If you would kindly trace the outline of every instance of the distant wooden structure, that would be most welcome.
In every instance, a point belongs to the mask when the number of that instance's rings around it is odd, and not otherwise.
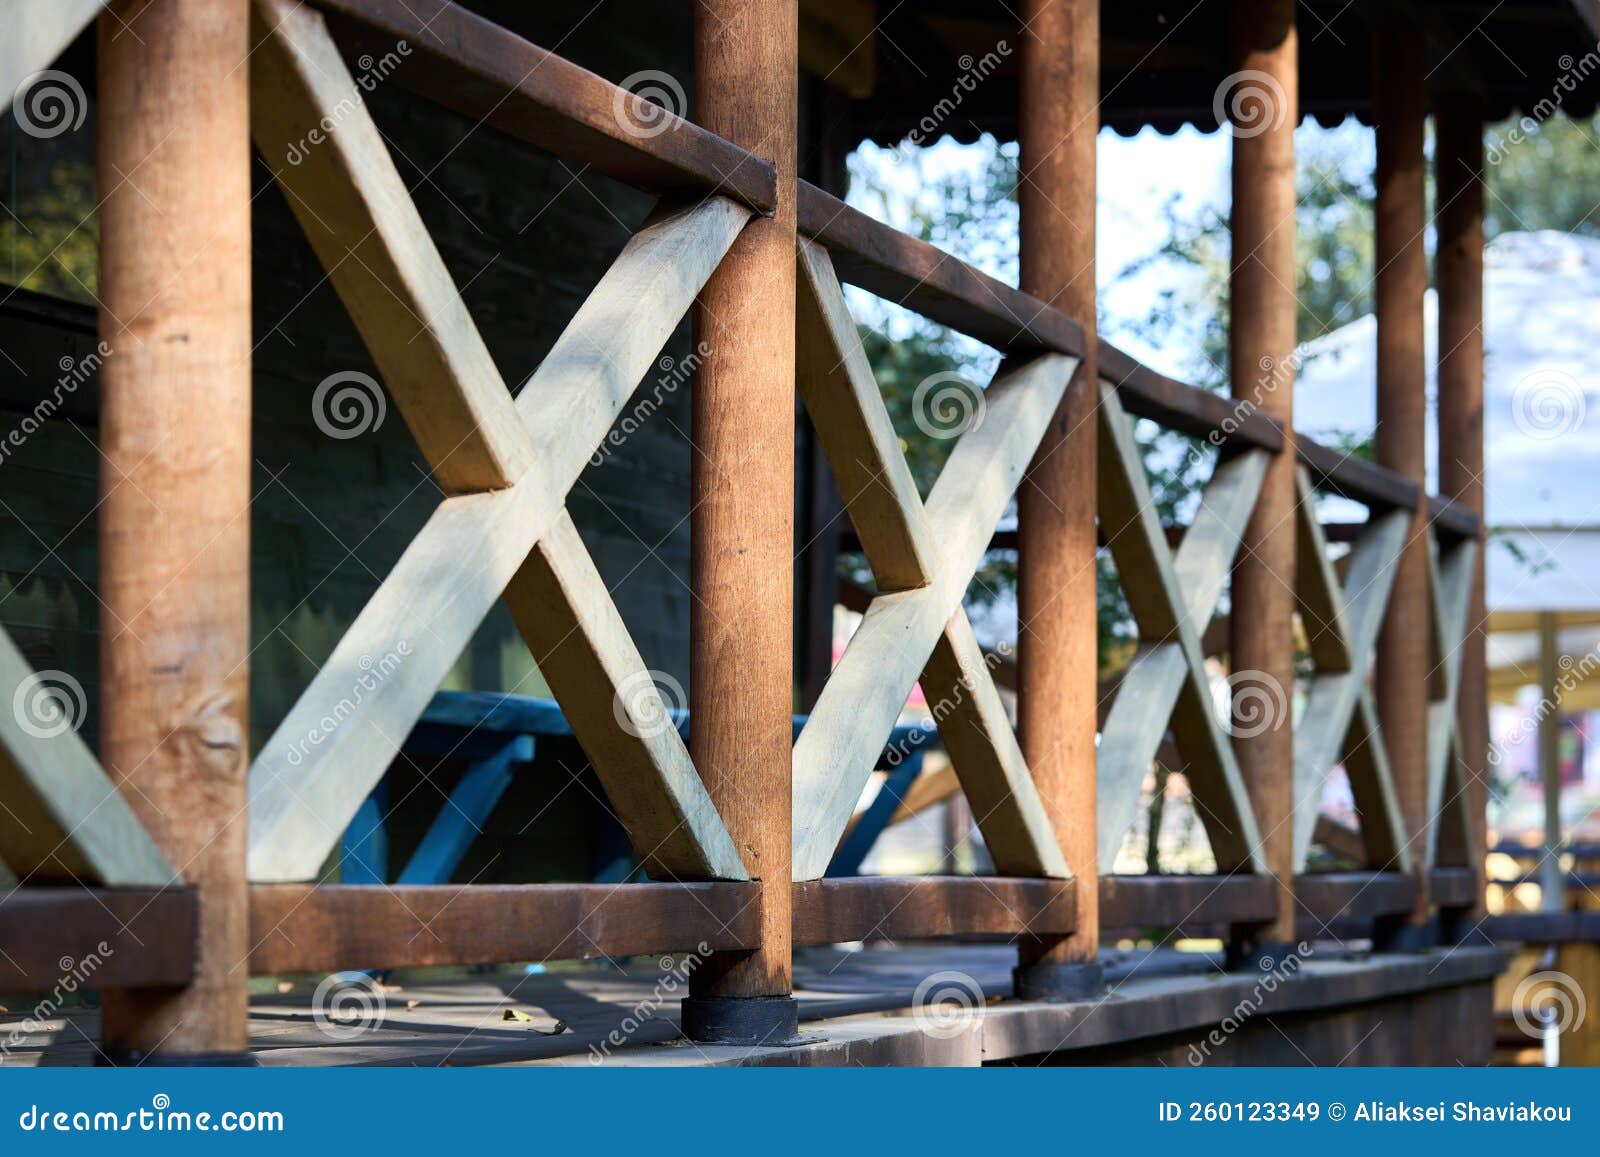
[[[0,787],[40,823],[0,829],[0,854],[22,881],[0,901],[0,991],[50,987],[58,962],[109,941],[104,1049],[111,1061],[247,1061],[246,975],[705,949],[682,1026],[707,1044],[771,1047],[795,1036],[794,944],[1002,936],[1018,941],[1017,1002],[994,1013],[1009,1059],[1053,1054],[1077,1004],[1100,997],[1100,930],[1159,927],[1227,938],[1235,968],[1277,967],[1323,935],[1372,939],[1378,957],[1308,976],[1286,1001],[1322,1048],[1386,1000],[1412,1008],[1370,1055],[1436,1063],[1480,1058],[1499,953],[1470,941],[1482,891],[1484,733],[1481,578],[1481,362],[1453,355],[1441,457],[1464,464],[1435,496],[1422,483],[1423,124],[1430,96],[1452,116],[1435,161],[1465,198],[1450,209],[1448,325],[1473,331],[1481,235],[1481,121],[1540,92],[1520,68],[1454,40],[1481,24],[1517,37],[1523,53],[1579,50],[1591,4],[1417,4],[1350,15],[1346,37],[1298,37],[1296,24],[1341,18],[1334,4],[1236,0],[1168,29],[1153,5],[1033,0],[1025,34],[1005,6],[938,0],[884,16],[938,46],[1025,35],[1018,85],[987,75],[958,121],[1023,138],[1023,289],[1004,284],[797,178],[800,67],[839,78],[833,143],[913,128],[914,89],[894,89],[871,20],[831,58],[811,32],[852,27],[860,0],[715,0],[696,11],[694,121],[658,106],[446,0],[118,0],[100,22],[101,131],[103,338],[115,353],[105,380],[101,590],[106,593],[101,764],[75,738],[0,726]],[[247,130],[280,185],[443,493],[435,512],[253,762],[246,751],[250,310]],[[504,599],[651,877],[650,883],[367,887],[318,883],[319,870],[486,613]],[[500,375],[368,108],[353,64],[404,42],[410,54],[391,80],[497,131],[661,198],[517,395]],[[1235,133],[1232,399],[1163,377],[1094,335],[1092,266],[1093,126],[1214,120],[1220,108]],[[685,744],[566,507],[578,477],[676,328],[688,316],[709,349],[695,382],[691,661],[694,726]],[[1294,433],[1293,125],[1354,112],[1375,121],[1379,144],[1380,461],[1361,461]],[[914,682],[953,705],[940,729],[996,864],[996,877],[827,878],[826,871]],[[997,348],[1003,365],[925,502],[918,497],[844,300],[855,285]],[[877,583],[862,623],[794,740],[794,383]],[[1129,879],[1106,874],[1147,768],[1170,731],[1205,820],[1217,876]],[[1018,488],[1022,490],[1022,733],[1014,735],[961,598]],[[1146,418],[1220,452],[1199,513],[1174,547],[1155,514],[1132,420]],[[1139,650],[1099,730],[1092,658],[1096,519],[1138,623]],[[1322,778],[1340,760],[1352,771],[1366,862],[1357,873],[1305,872]],[[1205,981],[1176,978],[1097,1046],[1108,1056],[1164,1056],[1198,1026],[1176,1012]],[[4,58],[6,83],[46,67],[95,7],[37,2],[7,16],[53,25]],[[1372,511],[1340,578],[1310,505],[1318,491],[1356,499]],[[1230,714],[1215,709],[1203,643],[1231,576]],[[1295,614],[1312,645],[1314,708],[1296,731],[1291,714]],[[926,1034],[870,1055],[896,1064],[936,1058]],[[5,697],[32,678],[10,647],[0,654]],[[1435,977],[1413,955],[1443,945],[1454,963]],[[315,142],[294,164],[277,162],[294,141]]]

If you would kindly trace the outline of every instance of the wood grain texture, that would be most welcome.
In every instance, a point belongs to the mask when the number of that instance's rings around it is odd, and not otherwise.
[[[1096,281],[1096,144],[1100,90],[1100,16],[1098,0],[1027,0],[1019,14],[1029,31],[1022,39],[1019,93],[1019,285],[1074,321],[1084,329],[1084,355],[1018,489],[1018,739],[1065,865],[1078,878],[1077,901],[1083,923],[1070,941],[1025,937],[1019,946],[1020,965],[1098,962],[1097,801],[1095,745],[1098,659],[1097,534],[1095,491],[1097,440],[1093,413],[1099,395]],[[968,790],[976,813],[983,810]]]
[[[788,996],[793,978],[789,897],[793,816],[789,764],[792,742],[793,678],[796,326],[796,179],[798,123],[798,7],[794,0],[702,0],[694,10],[693,109],[704,128],[770,160],[776,172],[775,212],[747,226],[696,302],[692,323],[697,347],[708,351],[693,380],[691,432],[690,707],[696,713],[690,752],[751,876],[768,889],[757,951],[716,956],[691,979],[693,996],[722,998]]]
[[[758,212],[770,214],[778,203],[777,177],[767,149],[748,150],[683,117],[681,107],[655,121],[656,114],[638,106],[632,93],[450,0],[314,0],[336,26],[347,60],[366,54],[379,60],[403,40],[412,51],[391,79],[457,112],[544,150],[637,188],[674,197],[727,196]],[[698,120],[709,123],[697,107]]]
[[[1425,840],[1427,865],[1440,867],[1442,851],[1452,864],[1473,864],[1479,860],[1473,795],[1467,788],[1468,764],[1463,741],[1460,694],[1473,631],[1470,617],[1478,570],[1477,542],[1468,538],[1429,554],[1430,602],[1439,654],[1434,668],[1440,685],[1428,705],[1427,732],[1427,810],[1431,820]]]
[[[714,951],[754,945],[759,924],[759,887],[749,883],[656,883],[648,884],[561,884],[452,886],[256,885],[250,891],[250,975],[263,975],[379,967],[423,967],[582,958],[684,950]]]
[[[352,815],[382,774],[483,617],[513,582],[534,544],[555,526],[571,487],[696,294],[749,217],[746,209],[716,198],[691,207],[665,207],[630,241],[524,387],[513,412],[535,452],[534,467],[509,489],[446,499],[418,534],[257,757],[251,776],[251,877],[261,883],[312,879]],[[592,692],[611,700],[603,684]]]
[[[503,488],[518,481],[534,457],[505,385],[400,177],[384,140],[319,13],[291,0],[256,0],[252,30],[257,45],[251,57],[252,111],[255,141],[373,357],[440,486],[451,495]]]
[[[933,877],[860,877],[799,882],[794,885],[795,944],[814,945],[846,942],[962,936],[1011,936],[1021,933],[1044,935],[1070,933],[1077,927],[1076,897],[1070,881],[1000,877]]]
[[[241,1052],[246,1046],[246,976],[245,819],[249,691],[252,356],[249,101],[247,0],[147,4],[132,0],[111,5],[97,23],[101,338],[111,351],[100,371],[99,593],[100,598],[101,762],[182,882],[196,889],[200,906],[194,983],[182,989],[116,991],[104,998],[103,1037],[108,1049],[176,1054]]]
[[[86,885],[163,886],[176,878],[176,874],[128,803],[96,761],[73,725],[82,723],[83,704],[72,704],[69,689],[51,681],[62,676],[60,672],[41,675],[30,668],[7,633],[0,629],[0,709],[0,853],[8,867],[30,885],[79,882]],[[53,700],[53,686],[67,697]]]
[[[1427,225],[1425,138],[1427,99],[1425,76],[1414,65],[1426,53],[1425,33],[1416,15],[1390,10],[1380,20],[1373,36],[1374,117],[1377,148],[1374,257],[1374,312],[1377,323],[1375,460],[1421,489],[1426,483],[1427,366],[1424,301],[1428,280],[1424,235]],[[1427,824],[1427,703],[1430,662],[1427,557],[1429,543],[1427,510],[1418,510],[1412,521],[1397,568],[1375,663],[1376,697],[1407,839],[1423,846]],[[1428,908],[1426,879],[1420,876],[1414,925],[1426,921]]]
[[[26,995],[50,992],[70,978],[76,989],[99,991],[117,988],[182,988],[193,980],[198,948],[199,913],[196,894],[191,888],[30,887],[0,894],[0,994]]]
[[[1435,176],[1439,226],[1434,278],[1438,291],[1438,396],[1439,490],[1458,507],[1482,519],[1484,511],[1484,211],[1486,198],[1482,102],[1470,94],[1457,93],[1435,106]],[[1480,549],[1474,565],[1465,636],[1462,641],[1457,696],[1458,722],[1457,777],[1465,791],[1464,807],[1470,814],[1470,837],[1465,843],[1466,862],[1477,868],[1479,897],[1484,893],[1481,850],[1487,846],[1488,763],[1489,753],[1486,641],[1487,614],[1484,598],[1484,551]]]

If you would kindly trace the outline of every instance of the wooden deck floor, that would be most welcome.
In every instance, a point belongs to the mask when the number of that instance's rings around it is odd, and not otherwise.
[[[593,962],[533,975],[507,971],[474,975],[399,977],[382,991],[383,1014],[370,1024],[370,998],[331,1010],[329,1022],[320,1025],[312,1013],[317,978],[295,981],[291,990],[257,995],[251,1006],[251,1045],[262,1066],[387,1065],[421,1066],[630,1064],[664,1066],[886,1064],[974,1065],[1053,1053],[1066,1060],[1074,1053],[1213,1026],[1249,999],[1265,1017],[1339,1007],[1481,982],[1500,970],[1503,953],[1489,948],[1458,949],[1419,956],[1355,957],[1332,944],[1319,949],[1299,972],[1264,994],[1259,978],[1220,974],[1208,956],[1161,950],[1108,955],[1109,996],[1068,1006],[1008,1001],[1013,949],[1003,945],[946,946],[807,950],[797,955],[797,995],[801,1003],[802,1041],[794,1047],[756,1049],[695,1046],[677,1034],[682,958],[666,969],[656,958]],[[97,1016],[90,1008],[44,1020],[38,1031],[11,1037],[29,1011],[13,1003],[0,1018],[0,1065],[84,1065],[96,1062]],[[917,992],[932,976],[968,995],[971,1013],[936,1016],[913,1008]]]

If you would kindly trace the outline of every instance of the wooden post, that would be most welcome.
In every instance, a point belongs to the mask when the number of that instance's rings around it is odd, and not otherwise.
[[[1426,379],[1424,297],[1427,286],[1424,133],[1426,112],[1425,43],[1421,25],[1409,16],[1390,11],[1382,18],[1374,37],[1375,127],[1377,150],[1375,225],[1375,306],[1377,326],[1377,461],[1421,486],[1425,486]],[[1380,719],[1407,840],[1415,851],[1424,847],[1427,823],[1426,733],[1430,656],[1427,517],[1424,503],[1415,516],[1398,566],[1376,656],[1375,670]],[[1416,855],[1417,903],[1409,918],[1397,923],[1384,938],[1388,947],[1414,950],[1430,943],[1427,856]]]
[[[1483,275],[1485,190],[1482,105],[1475,95],[1462,93],[1440,102],[1435,114],[1435,180],[1438,209],[1438,242],[1435,278],[1438,292],[1439,482],[1441,493],[1483,518],[1485,514],[1483,401],[1484,397]],[[1479,882],[1471,920],[1483,915],[1488,789],[1488,718],[1484,550],[1478,550],[1462,653],[1458,699],[1459,768],[1472,814],[1470,849]]]
[[[1019,488],[1019,741],[1065,859],[1076,880],[1078,930],[1071,938],[1022,938],[1014,989],[1024,999],[1081,999],[1100,990],[1096,805],[1097,607],[1096,550],[1097,403],[1095,227],[1100,38],[1098,0],[1026,0],[1022,9],[1019,184],[1021,288],[1054,305],[1085,328],[1086,352]]]
[[[695,11],[694,116],[699,123],[775,164],[778,175],[778,213],[748,225],[700,296],[693,315],[697,341],[709,350],[696,375],[693,400],[691,673],[692,755],[753,879],[762,881],[762,947],[754,952],[718,954],[696,969],[683,1010],[685,1032],[693,1039],[731,1043],[768,1043],[795,1035],[798,1015],[791,994],[791,806],[795,393],[796,215],[795,192],[798,62],[797,0],[702,0]]]
[[[245,872],[251,442],[251,269],[247,1],[120,0],[98,22],[101,336],[110,349],[100,379],[101,504],[99,514],[103,764],[186,883],[198,888],[200,921],[195,983],[183,990],[107,992],[103,1007],[104,1055],[114,1062],[246,1063],[248,934]]]
[[[1276,418],[1285,428],[1285,449],[1271,461],[1242,541],[1232,579],[1229,670],[1238,685],[1275,688],[1271,703],[1293,702],[1296,539],[1296,464],[1292,429],[1297,337],[1295,128],[1298,120],[1298,49],[1294,0],[1235,0],[1229,21],[1235,72],[1228,96],[1233,119],[1230,308],[1231,392],[1239,404]],[[1283,710],[1263,726],[1259,718],[1235,737],[1234,746],[1261,834],[1265,864],[1278,882],[1276,919],[1265,927],[1235,930],[1232,957],[1275,961],[1294,944],[1294,738],[1292,712]]]
[[[1560,911],[1565,907],[1565,875],[1561,862],[1563,839],[1560,805],[1561,791],[1559,756],[1560,724],[1560,689],[1558,685],[1560,651],[1559,632],[1555,612],[1543,611],[1537,617],[1540,694],[1538,728],[1538,765],[1544,797],[1544,824],[1543,857],[1540,864],[1541,910]]]

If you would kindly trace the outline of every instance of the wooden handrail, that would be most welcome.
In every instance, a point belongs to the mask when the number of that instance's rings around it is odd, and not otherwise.
[[[634,187],[657,193],[716,193],[770,215],[776,207],[776,176],[772,164],[666,109],[643,132],[623,114],[634,94],[448,0],[313,0],[326,13],[347,60],[369,53],[380,59],[402,41],[411,51],[390,76],[399,84],[446,107]]]

